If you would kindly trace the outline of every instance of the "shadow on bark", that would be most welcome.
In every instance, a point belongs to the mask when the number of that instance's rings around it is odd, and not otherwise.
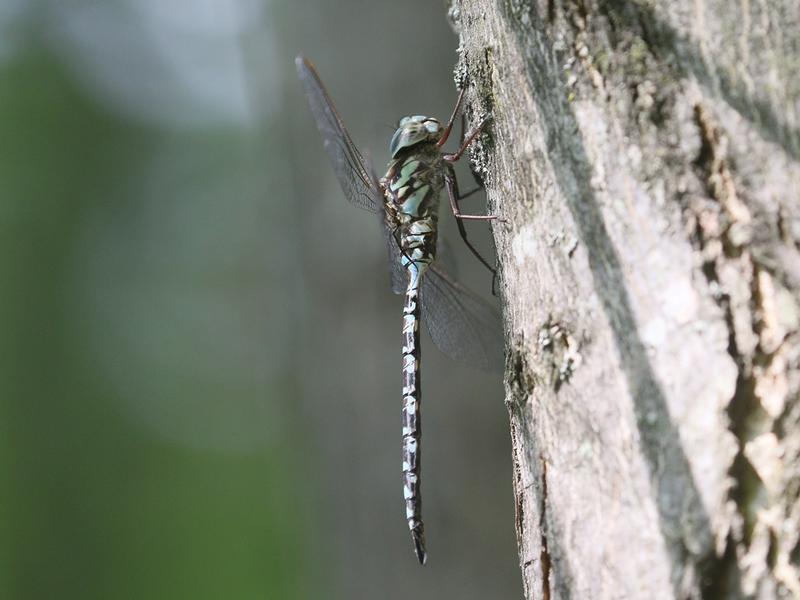
[[[713,95],[719,96],[740,115],[756,127],[763,138],[778,145],[795,160],[800,160],[800,131],[790,127],[783,121],[769,102],[754,97],[747,89],[741,78],[737,81],[727,72],[713,64],[708,63],[698,45],[660,18],[652,7],[620,0],[608,0],[600,4],[599,10],[607,15],[614,28],[635,33],[647,44],[653,54],[676,70],[676,75],[687,77],[690,73]]]
[[[545,116],[540,124],[548,144],[548,156],[561,192],[575,221],[579,235],[587,250],[594,285],[613,333],[623,372],[634,400],[637,426],[659,516],[659,526],[670,555],[673,587],[677,596],[684,591],[685,566],[694,564],[699,582],[713,577],[720,561],[714,556],[713,537],[708,516],[701,502],[677,429],[670,416],[666,399],[649,361],[646,349],[640,339],[617,253],[605,227],[603,216],[590,185],[591,169],[576,117],[568,102],[561,70],[555,62],[551,44],[545,32],[536,27],[542,21],[534,16],[527,25],[523,24],[508,5],[504,4],[505,16],[516,35],[520,55],[526,58],[526,77],[538,107],[538,113]],[[548,527],[548,540],[554,561],[563,560],[564,553],[555,549],[563,546],[556,527]],[[568,565],[558,564],[554,571],[556,581],[568,581]],[[568,586],[560,585],[559,595],[563,594]],[[735,580],[738,588],[739,573],[735,572]]]

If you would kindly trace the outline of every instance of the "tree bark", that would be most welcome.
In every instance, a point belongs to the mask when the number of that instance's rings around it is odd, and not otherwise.
[[[490,210],[506,220],[493,226],[499,259],[507,345],[506,394],[513,444],[516,531],[526,598],[800,598],[800,428],[800,136],[797,129],[800,112],[800,5],[794,0],[572,1],[454,0],[448,13],[461,41],[456,79],[468,89],[470,122],[489,112],[494,119],[472,153],[472,166],[485,182]]]

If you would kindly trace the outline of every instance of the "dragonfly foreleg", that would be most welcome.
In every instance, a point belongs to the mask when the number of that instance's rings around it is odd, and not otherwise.
[[[459,111],[463,98],[465,92],[465,88],[462,88],[457,99],[454,109],[441,137],[435,145],[440,148],[445,144],[450,134],[456,117]]]

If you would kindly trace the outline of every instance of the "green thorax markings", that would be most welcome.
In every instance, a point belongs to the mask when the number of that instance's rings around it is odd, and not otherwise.
[[[435,223],[438,216],[439,196],[444,184],[443,169],[448,167],[442,159],[440,152],[433,143],[416,144],[412,151],[402,152],[389,163],[385,179],[387,183],[386,192],[387,212],[394,217],[400,226],[422,218],[432,218]]]
[[[436,255],[438,213],[440,192],[444,186],[444,170],[452,167],[442,159],[442,155],[436,144],[431,142],[416,143],[412,148],[401,149],[390,162],[384,181],[386,215],[390,230],[397,238],[401,251],[401,261],[407,269],[412,262],[414,274],[421,275]]]

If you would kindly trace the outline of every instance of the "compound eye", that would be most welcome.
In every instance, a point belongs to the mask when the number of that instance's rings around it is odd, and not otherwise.
[[[427,121],[425,124],[425,128],[429,133],[434,134],[439,132],[441,127],[439,123],[435,121]]]

